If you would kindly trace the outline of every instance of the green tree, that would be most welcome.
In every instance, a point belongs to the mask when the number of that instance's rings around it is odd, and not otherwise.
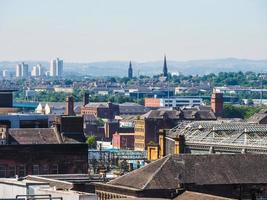
[[[96,136],[92,135],[91,135],[87,137],[86,142],[88,144],[89,148],[96,148]]]

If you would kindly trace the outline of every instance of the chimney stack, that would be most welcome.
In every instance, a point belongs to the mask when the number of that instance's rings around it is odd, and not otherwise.
[[[66,102],[65,115],[66,115],[70,116],[75,115],[74,108],[74,98],[72,96],[68,96],[67,98],[66,96]]]
[[[87,105],[89,102],[89,93],[85,92],[84,94],[83,101],[83,106]]]
[[[214,113],[216,116],[217,117],[222,117],[223,111],[223,93],[219,93],[215,91],[213,91],[213,93],[211,97],[211,109]]]

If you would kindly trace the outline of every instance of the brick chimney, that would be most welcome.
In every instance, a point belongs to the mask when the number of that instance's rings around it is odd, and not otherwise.
[[[223,94],[221,93],[219,93],[214,90],[212,95],[211,98],[211,110],[215,113],[216,117],[222,117],[223,111]]]
[[[85,92],[83,98],[83,106],[87,105],[89,102],[89,93]]]
[[[66,100],[65,115],[66,115],[70,116],[75,115],[74,108],[74,98],[72,96],[68,96],[67,98],[66,96]]]

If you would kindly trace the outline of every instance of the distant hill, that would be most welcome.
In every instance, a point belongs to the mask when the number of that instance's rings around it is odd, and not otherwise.
[[[222,71],[227,72],[247,71],[262,72],[267,72],[267,60],[251,60],[245,59],[227,58],[225,59],[203,60],[195,60],[180,62],[182,61],[167,61],[169,72],[174,73],[180,72],[180,73],[188,75],[189,74],[195,75],[197,74],[201,75],[211,73],[217,73]],[[129,62],[127,61],[108,61],[104,62],[80,63],[64,63],[64,72],[67,74],[73,74],[73,72],[79,75],[104,76],[126,76]],[[134,71],[134,75],[153,75],[161,73],[163,65],[163,61],[156,61],[154,62],[132,62],[133,69]],[[7,69],[14,73],[15,71],[15,67],[18,62],[14,62],[2,61],[0,64],[0,70]],[[48,71],[49,62],[41,61],[24,61],[29,64],[30,68],[40,62]]]

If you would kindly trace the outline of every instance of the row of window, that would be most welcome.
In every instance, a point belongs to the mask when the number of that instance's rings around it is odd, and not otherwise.
[[[190,100],[177,100],[174,102],[179,103],[189,103],[192,101]],[[165,103],[173,103],[173,101],[171,100],[165,100]],[[202,101],[200,100],[193,100],[194,103],[199,103]]]
[[[43,174],[58,174],[58,165],[56,164],[54,164],[50,166],[46,165],[42,165],[42,166],[36,164],[31,166],[31,169],[25,165],[9,166],[8,166],[4,164],[0,164],[0,178],[11,177],[15,177],[15,175],[18,175],[20,177],[26,176],[28,174],[36,175]]]

